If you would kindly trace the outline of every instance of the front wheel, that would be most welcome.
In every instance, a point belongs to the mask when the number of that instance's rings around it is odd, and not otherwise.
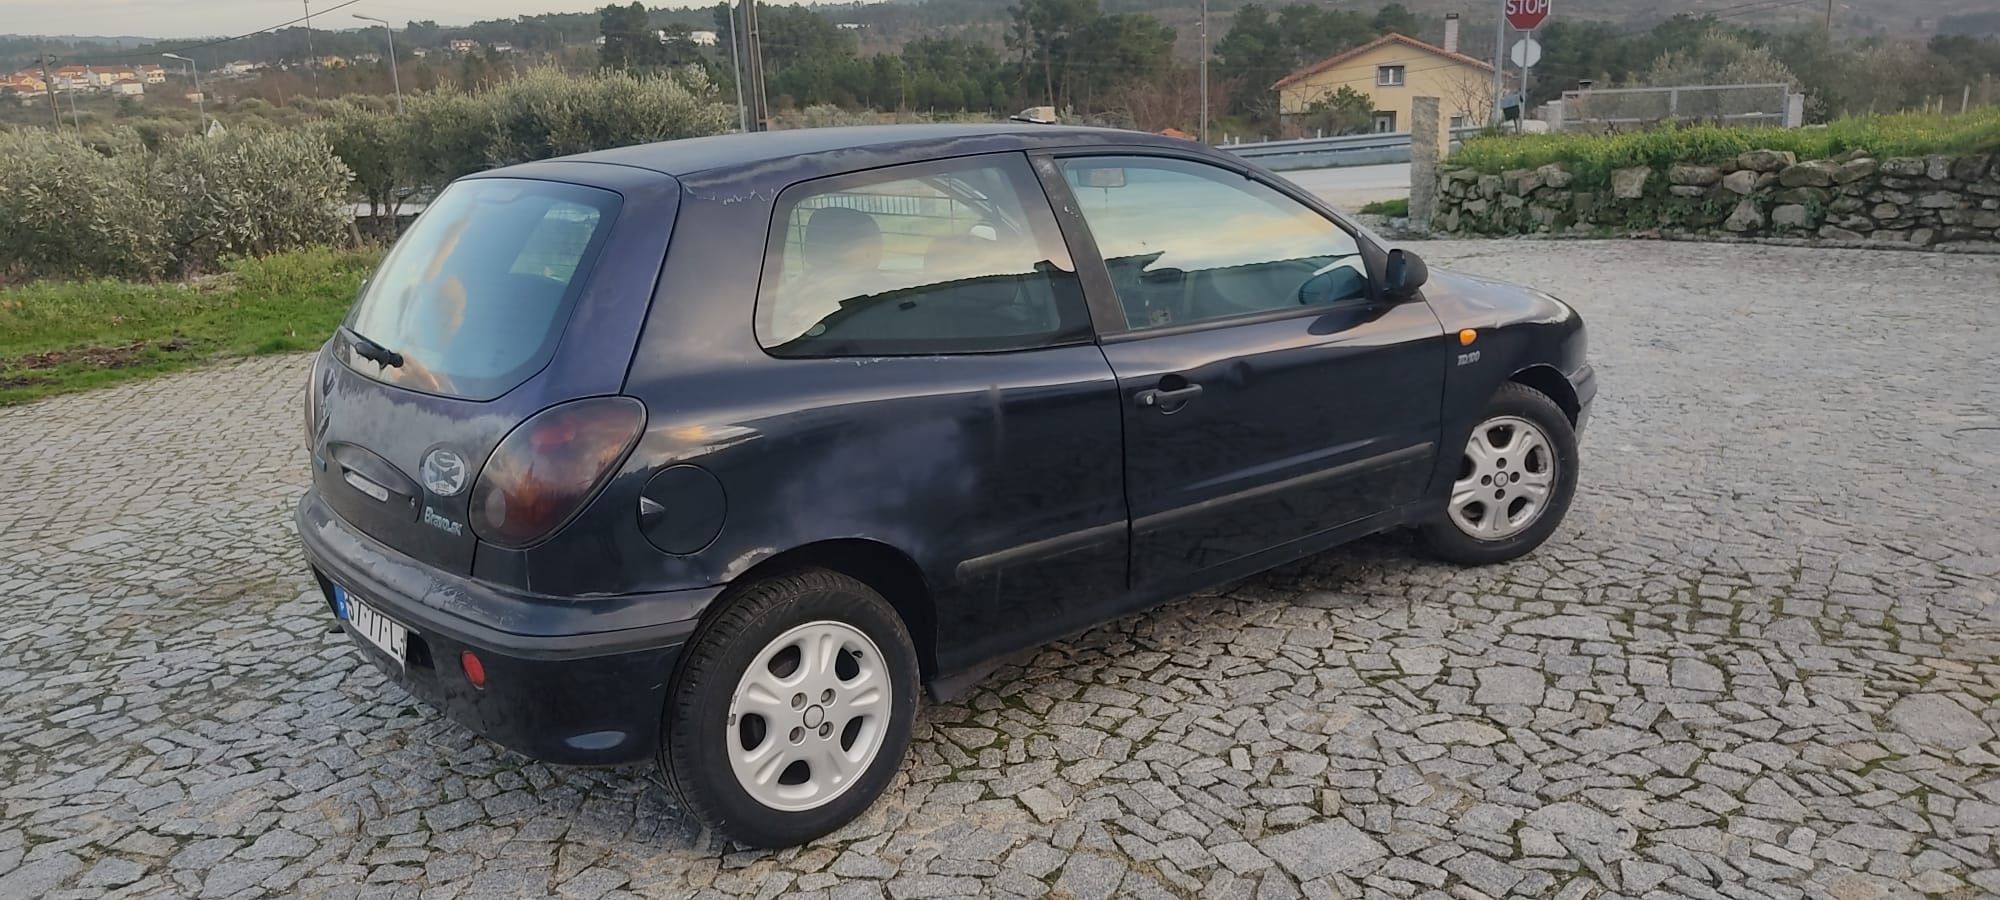
[[[910,740],[920,675],[911,639],[900,617],[879,594],[860,582],[835,572],[814,569],[758,581],[738,591],[688,645],[670,694],[660,760],[667,781],[684,805],[719,831],[744,844],[759,847],[788,847],[820,837],[859,816],[885,789],[900,766]]]
[[[1574,427],[1551,398],[1523,385],[1509,381],[1497,391],[1463,448],[1451,492],[1441,515],[1420,529],[1426,544],[1433,553],[1446,560],[1466,565],[1483,565],[1515,559],[1534,550],[1555,531],[1567,511],[1577,483],[1578,455]]]

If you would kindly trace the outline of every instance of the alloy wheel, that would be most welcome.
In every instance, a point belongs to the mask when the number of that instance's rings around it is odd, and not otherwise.
[[[875,643],[860,630],[838,621],[814,621],[797,626],[776,637],[755,656],[732,694],[727,738],[729,762],[740,785],[757,802],[772,809],[794,812],[816,808],[835,799],[857,782],[874,761],[884,743],[892,707],[891,675]]]
[[[1526,530],[1538,520],[1547,507],[1557,482],[1557,458],[1551,441],[1542,428],[1527,419],[1512,415],[1489,418],[1474,428],[1465,448],[1458,477],[1453,485],[1448,514],[1453,524],[1468,536],[1485,541],[1505,540]]]

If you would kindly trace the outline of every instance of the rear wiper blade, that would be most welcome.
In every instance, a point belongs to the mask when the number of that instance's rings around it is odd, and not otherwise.
[[[404,363],[404,358],[400,353],[393,351],[349,328],[347,331],[351,337],[353,350],[358,355],[382,366],[400,368]]]

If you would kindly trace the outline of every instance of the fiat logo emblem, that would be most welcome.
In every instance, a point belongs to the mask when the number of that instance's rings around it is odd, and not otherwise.
[[[456,495],[465,488],[466,466],[462,457],[452,450],[438,447],[430,451],[422,461],[420,474],[425,487],[434,494],[445,497]]]

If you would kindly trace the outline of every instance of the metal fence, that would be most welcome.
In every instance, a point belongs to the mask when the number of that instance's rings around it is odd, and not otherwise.
[[[1257,162],[1273,170],[1285,170],[1387,164],[1411,161],[1409,133],[1385,133],[1219,145],[1220,149]],[[1454,148],[1463,137],[1481,131],[1476,125],[1451,129],[1451,141]]]
[[[1564,91],[1559,102],[1545,105],[1543,115],[1553,130],[1611,131],[1638,130],[1666,121],[1792,127],[1802,125],[1803,95],[1794,94],[1787,83],[1592,89]]]

